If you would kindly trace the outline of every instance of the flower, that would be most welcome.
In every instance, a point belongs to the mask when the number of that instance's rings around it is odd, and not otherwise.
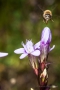
[[[22,41],[22,44],[23,48],[21,48],[17,49],[13,52],[17,54],[22,54],[20,57],[20,59],[22,59],[28,55],[30,55],[30,54],[34,56],[39,56],[40,54],[40,50],[38,50],[38,49],[40,45],[39,41],[37,44],[33,45],[32,41],[30,40],[26,40],[26,44],[25,45]]]
[[[41,57],[41,61],[42,63],[44,59],[47,58],[48,53],[55,48],[55,46],[54,44],[52,48],[50,48],[50,45],[52,37],[51,30],[47,27],[45,27],[42,32],[41,36],[40,47],[40,51],[41,55],[40,53]]]
[[[45,27],[42,32],[40,44],[40,49],[45,52],[45,53],[50,51],[54,49],[55,47],[55,46],[54,44],[52,48],[50,48],[51,38],[52,40],[52,35],[50,29],[47,27]]]
[[[0,57],[4,57],[8,55],[8,53],[0,52]]]

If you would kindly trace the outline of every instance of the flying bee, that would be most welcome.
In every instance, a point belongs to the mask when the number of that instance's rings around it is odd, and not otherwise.
[[[47,22],[46,23],[50,20],[53,21],[52,18],[52,11],[50,10],[47,10],[43,11],[43,22]]]
[[[53,13],[52,13],[56,7],[56,6],[51,9],[52,10],[47,9],[47,10],[42,9],[39,5],[36,6],[40,9],[37,10],[39,11],[38,14],[37,14],[34,12],[33,11],[30,15],[30,18],[33,23],[36,23],[37,21],[43,18],[43,21],[43,22],[47,24],[50,20],[51,21],[54,22],[52,18],[54,18],[54,16],[56,16],[57,19],[58,17],[57,18],[58,15],[53,15]],[[42,11],[41,13],[40,10]],[[39,13],[40,12],[40,15]],[[41,17],[42,17],[42,18],[41,18]]]
[[[43,22],[48,23],[49,19],[50,20],[54,22],[52,19],[52,11],[50,10],[44,10],[40,8],[39,4],[38,6],[40,10],[41,9],[42,10],[43,14],[42,17],[43,15]]]

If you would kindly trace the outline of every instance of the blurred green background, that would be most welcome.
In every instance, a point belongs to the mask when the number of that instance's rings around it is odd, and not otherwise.
[[[59,88],[54,90],[59,90],[60,86],[60,1],[58,0],[0,0],[0,51],[3,52],[7,52],[10,54],[6,57],[2,58],[0,58],[0,90],[28,90],[31,88],[29,87],[37,86],[37,79],[30,65],[30,63],[27,57],[25,59],[21,60],[19,58],[20,55],[18,55],[14,54],[14,50],[19,48],[22,47],[21,42],[24,41],[25,43],[26,39],[32,39],[33,42],[36,43],[40,40],[41,32],[42,31],[44,27],[48,26],[51,30],[52,34],[52,37],[51,48],[54,43],[56,46],[54,50],[50,52],[48,61],[51,62],[51,65],[49,69],[49,84],[53,84],[59,86],[57,87]],[[53,15],[52,20],[53,18],[54,22],[50,21],[49,20],[48,24],[43,23],[42,12],[43,14],[42,10],[45,11],[43,10],[48,9],[52,11]],[[39,4],[40,8],[38,6]]]

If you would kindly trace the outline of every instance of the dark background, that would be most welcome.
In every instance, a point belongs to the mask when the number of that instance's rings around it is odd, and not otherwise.
[[[7,52],[10,54],[6,57],[2,58],[0,58],[0,84],[1,90],[29,90],[31,86],[32,87],[36,87],[38,85],[37,82],[37,78],[34,73],[30,65],[30,63],[27,57],[22,60],[19,59],[19,55],[14,54],[14,50],[18,48],[22,47],[21,42],[24,41],[25,43],[26,39],[32,39],[33,42],[36,43],[40,40],[41,32],[42,31],[44,27],[48,26],[51,30],[52,34],[52,37],[51,48],[54,43],[56,46],[54,50],[50,52],[48,60],[51,64],[48,72],[49,74],[49,84],[57,85],[58,87],[54,90],[59,90],[60,86],[60,0],[0,0],[0,51],[3,52]],[[47,24],[43,22],[42,14],[44,10],[48,9],[52,11],[53,15],[52,20],[53,18],[54,22],[50,21],[49,20],[48,24]]]

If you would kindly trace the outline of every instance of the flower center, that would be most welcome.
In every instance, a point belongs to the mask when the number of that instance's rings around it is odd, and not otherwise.
[[[34,50],[33,46],[28,46],[27,49],[28,53],[31,53],[33,50],[34,52]]]
[[[33,43],[30,41],[29,40],[26,44],[27,53],[30,53],[34,51]]]

